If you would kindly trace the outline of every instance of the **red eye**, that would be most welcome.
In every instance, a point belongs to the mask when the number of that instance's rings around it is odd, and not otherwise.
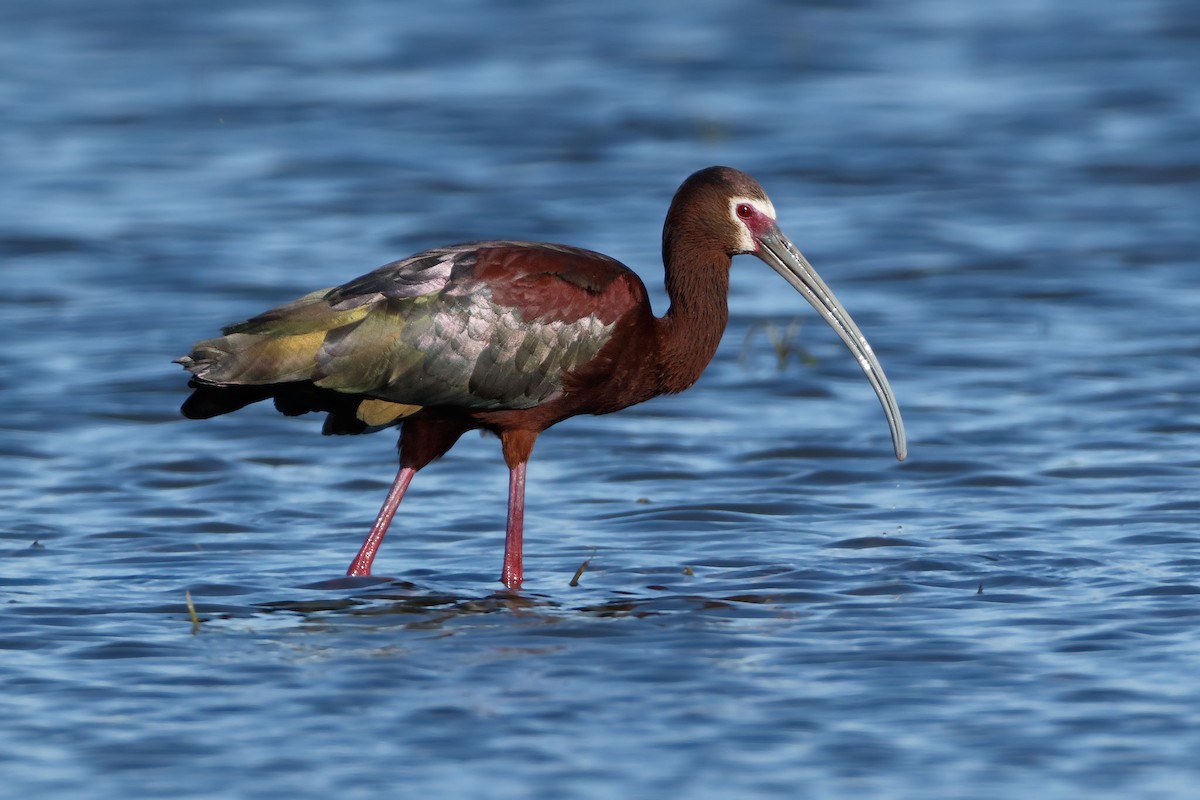
[[[745,203],[737,205],[736,212],[739,217],[743,219],[748,219],[752,217],[753,213],[753,208],[748,204]]]

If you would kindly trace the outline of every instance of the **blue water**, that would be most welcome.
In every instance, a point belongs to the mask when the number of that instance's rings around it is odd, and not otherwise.
[[[0,327],[0,770],[3,796],[93,798],[662,797],[1179,798],[1195,795],[1200,753],[1200,280],[1200,12],[1187,0],[1063,2],[646,3],[118,2],[49,1],[0,9]],[[264,406],[201,424],[178,417],[185,375],[169,361],[223,325],[429,246],[494,236],[562,241],[611,253],[640,271],[663,311],[657,239],[668,200],[685,175],[714,162],[745,168],[771,192],[782,225],[855,315],[888,371],[910,430],[910,461],[894,461],[880,408],[853,360],[800,298],[754,258],[735,260],[731,327],[715,362],[693,390],[608,417],[570,420],[541,438],[529,470],[525,588],[512,595],[498,585],[507,477],[496,440],[470,437],[416,479],[369,580],[340,580],[394,473],[394,435],[323,439],[319,419],[285,419]]]

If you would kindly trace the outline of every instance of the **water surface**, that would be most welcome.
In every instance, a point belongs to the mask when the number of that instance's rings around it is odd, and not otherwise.
[[[942,797],[1184,797],[1200,778],[1200,644],[1198,250],[1200,18],[1187,2],[1016,3],[994,8],[945,2],[818,4],[702,2],[680,9],[649,4],[341,3],[90,4],[64,0],[5,9],[0,55],[3,346],[0,350],[0,601],[0,769],[13,796],[64,797]],[[498,585],[507,477],[496,440],[472,436],[417,478],[377,562],[378,579],[341,579],[394,473],[394,436],[320,438],[318,419],[286,419],[260,407],[201,424],[178,417],[185,377],[170,361],[220,326],[428,246],[496,236],[565,241],[616,255],[643,274],[662,313],[658,237],[667,202],[684,175],[717,162],[754,173],[771,193],[783,226],[850,308],[886,367],[909,426],[911,460],[895,463],[878,405],[852,359],[795,294],[753,258],[735,260],[730,332],[696,389],[607,417],[570,420],[540,439],[529,473],[525,588],[513,595]],[[782,366],[767,331],[784,338]]]

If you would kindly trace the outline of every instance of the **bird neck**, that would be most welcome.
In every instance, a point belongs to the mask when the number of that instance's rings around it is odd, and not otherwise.
[[[670,393],[680,392],[692,386],[715,355],[728,321],[728,301],[730,256],[712,251],[698,252],[687,249],[674,249],[666,246],[664,254],[666,269],[666,287],[671,306],[658,323],[661,392]]]

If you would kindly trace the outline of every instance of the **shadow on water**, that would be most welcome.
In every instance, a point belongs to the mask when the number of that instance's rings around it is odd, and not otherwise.
[[[449,629],[455,620],[493,615],[508,615],[520,624],[535,622],[550,624],[589,619],[638,618],[672,615],[742,618],[795,615],[794,605],[837,605],[858,595],[903,594],[910,589],[893,585],[884,590],[853,592],[840,596],[836,593],[780,586],[755,592],[735,591],[708,594],[680,591],[678,587],[657,583],[646,584],[642,591],[620,590],[578,592],[586,597],[580,600],[543,593],[502,590],[484,594],[457,593],[433,589],[410,581],[386,578],[335,578],[298,587],[307,594],[304,598],[267,600],[242,606],[204,602],[215,587],[198,586],[189,591],[197,598],[198,632],[208,624],[225,620],[242,620],[260,615],[291,614],[307,625],[328,625],[339,619],[373,623],[381,627],[399,626],[414,629]],[[685,568],[681,575],[690,576],[691,568]]]
[[[499,590],[486,593],[437,589],[414,581],[381,577],[340,577],[302,585],[303,598],[265,600],[241,606],[198,604],[200,623],[282,614],[294,615],[308,625],[329,625],[340,619],[414,629],[451,629],[454,621],[501,614],[519,624],[676,616],[694,622],[701,619],[793,618],[802,613],[819,614],[890,603],[929,590],[944,590],[957,598],[970,599],[983,595],[983,584],[971,578],[922,582],[910,578],[923,572],[939,576],[962,568],[945,561],[900,559],[898,577],[867,581],[847,589],[844,575],[828,570],[757,564],[738,561],[710,562],[696,568],[635,570],[627,584],[641,588],[566,588],[561,592]],[[882,536],[845,540],[828,546],[853,550],[922,547],[920,542]],[[222,586],[195,586],[190,592],[199,598],[222,593]],[[990,602],[1015,601],[1013,595],[988,595]],[[697,569],[708,573],[708,578],[696,578]]]
[[[360,618],[420,617],[412,620],[401,620],[402,624],[418,627],[435,627],[455,617],[491,614],[503,612],[524,613],[549,604],[536,598],[507,590],[479,596],[469,596],[428,590],[413,582],[383,578],[354,578],[346,577],[317,582],[300,588],[325,593],[333,593],[338,596],[265,602],[256,608],[265,613],[291,612],[311,620],[333,615]]]

